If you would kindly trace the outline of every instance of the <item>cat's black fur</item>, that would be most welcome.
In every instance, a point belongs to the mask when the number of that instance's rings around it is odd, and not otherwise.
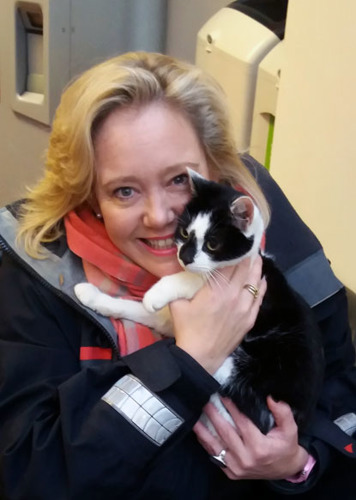
[[[306,426],[314,409],[323,375],[323,355],[320,333],[311,309],[304,301],[288,284],[284,276],[271,258],[263,256],[263,274],[267,280],[267,289],[255,325],[233,354],[234,372],[221,388],[219,392],[233,400],[237,407],[251,419],[263,433],[267,433],[274,423],[266,403],[266,399],[269,394],[276,400],[285,401],[291,406],[297,425],[301,428]],[[254,236],[246,237],[236,223],[236,218],[231,211],[231,206],[236,197],[245,196],[230,187],[199,179],[193,180],[195,194],[182,215],[176,233],[177,242],[182,244],[177,255],[186,266],[193,259],[196,243],[193,235],[183,238],[190,223],[198,214],[207,213],[211,214],[211,224],[206,234],[204,251],[210,253],[206,242],[211,241],[210,247],[217,248],[209,254],[216,261],[229,261],[248,253],[253,246]],[[248,219],[248,214],[241,213],[242,227]]]

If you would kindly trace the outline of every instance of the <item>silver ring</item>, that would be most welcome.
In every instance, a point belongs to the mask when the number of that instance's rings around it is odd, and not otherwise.
[[[226,451],[225,449],[221,449],[223,450],[218,454],[220,455],[212,455],[209,457],[212,462],[220,467],[225,468],[227,467],[227,465],[225,461]]]
[[[245,284],[243,288],[250,292],[253,295],[254,299],[257,299],[259,292],[258,288],[251,284]]]

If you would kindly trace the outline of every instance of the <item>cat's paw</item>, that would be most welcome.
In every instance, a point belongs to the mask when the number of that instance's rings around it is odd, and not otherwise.
[[[97,287],[89,283],[80,283],[76,285],[75,284],[74,289],[75,295],[82,304],[92,309],[95,309],[95,305],[97,300],[97,298],[100,293]]]
[[[154,286],[145,293],[143,300],[143,305],[147,311],[152,313],[156,312],[160,310],[167,305],[168,301],[167,302],[167,297],[164,293]]]

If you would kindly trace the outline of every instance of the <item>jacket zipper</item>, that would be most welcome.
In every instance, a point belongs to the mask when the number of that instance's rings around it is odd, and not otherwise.
[[[98,327],[109,341],[111,347],[114,353],[118,356],[120,355],[119,350],[114,341],[110,335],[104,327],[93,317],[88,313],[73,300],[67,295],[61,292],[54,287],[35,271],[33,269],[29,264],[19,257],[17,253],[0,237],[0,249],[7,253],[28,272],[35,279],[43,286],[49,290],[53,293],[59,298],[64,301],[88,319]]]

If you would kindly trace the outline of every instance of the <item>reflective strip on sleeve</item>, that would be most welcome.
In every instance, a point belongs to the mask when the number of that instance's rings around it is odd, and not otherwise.
[[[141,381],[132,375],[126,375],[118,380],[115,385],[101,398],[119,413],[123,416],[149,439],[158,446],[162,445],[183,423],[183,419],[144,386]]]
[[[286,272],[286,277],[289,285],[297,291],[312,308],[338,292],[344,285],[336,278],[322,249],[307,258],[291,269]]]
[[[354,413],[349,413],[344,415],[343,415],[336,419],[334,422],[343,431],[350,436],[352,436],[355,432],[356,434],[356,414]]]

